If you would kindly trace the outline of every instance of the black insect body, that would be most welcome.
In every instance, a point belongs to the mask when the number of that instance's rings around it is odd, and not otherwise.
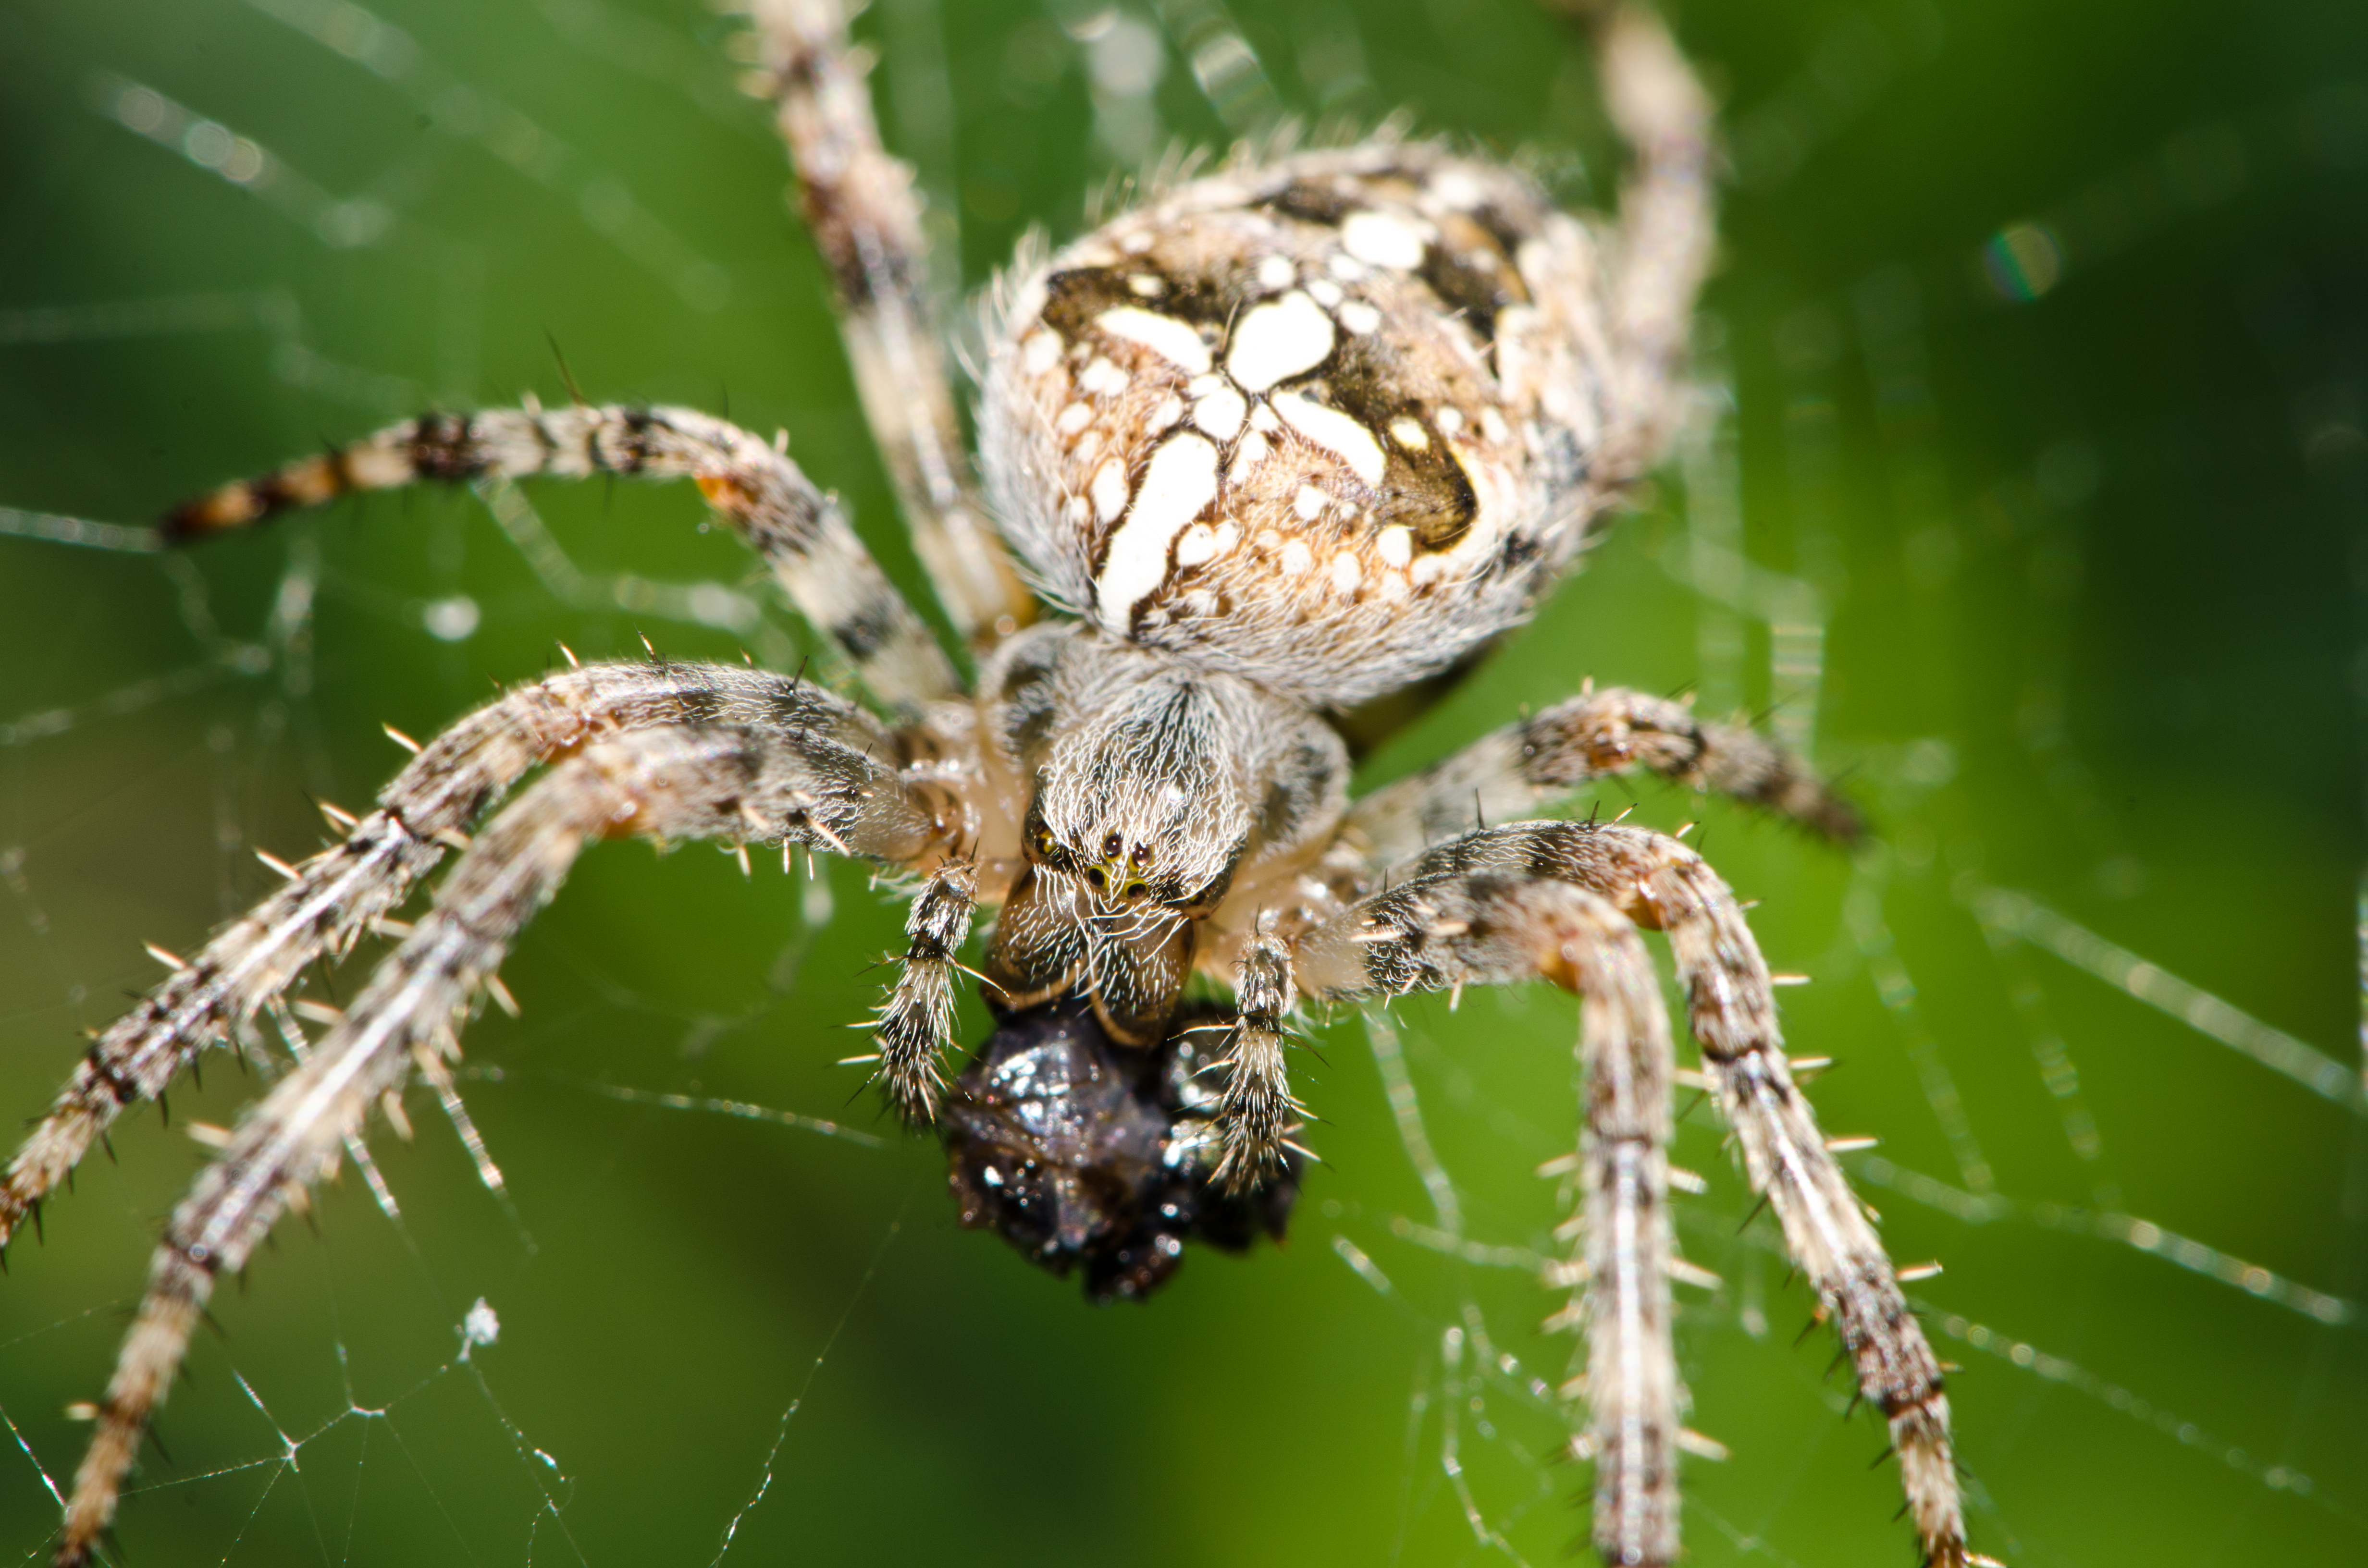
[[[1228,1252],[1244,1251],[1263,1236],[1280,1240],[1298,1192],[1300,1161],[1294,1156],[1282,1178],[1251,1194],[1230,1193],[1214,1181],[1218,1095],[1205,1074],[1212,1059],[1201,1041],[1222,1045],[1228,1026],[1213,1009],[1187,1012],[1161,1045],[1147,1051],[1116,1045],[1088,1008],[1073,1001],[1008,1014],[955,1084],[941,1110],[939,1129],[950,1160],[950,1184],[963,1227],[993,1230],[1031,1261],[1060,1276],[1082,1269],[1085,1294],[1097,1302],[1146,1299],[1180,1267],[1187,1242],[1200,1241]]]

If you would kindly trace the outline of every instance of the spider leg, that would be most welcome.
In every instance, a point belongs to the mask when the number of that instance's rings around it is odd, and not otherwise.
[[[1582,996],[1583,1119],[1578,1150],[1584,1242],[1575,1316],[1588,1333],[1588,1369],[1564,1392],[1586,1397],[1589,1420],[1574,1450],[1594,1461],[1593,1540],[1606,1563],[1665,1566],[1679,1557],[1677,1460],[1685,1395],[1674,1361],[1668,1282],[1674,1251],[1667,1205],[1672,1047],[1659,985],[1632,921],[1600,893],[1569,882],[1507,870],[1438,871],[1363,901],[1301,938],[1297,970],[1312,993],[1343,998],[1545,977]]]
[[[803,215],[831,275],[841,327],[863,408],[895,484],[920,557],[946,613],[973,645],[988,646],[1031,619],[1035,610],[980,502],[956,415],[950,366],[928,278],[928,252],[911,167],[884,151],[871,103],[864,60],[849,44],[846,8],[837,0],[751,0],[746,6],[760,52],[756,91],[775,105],[778,126],[799,177]]]
[[[562,763],[494,818],[439,886],[432,907],[377,970],[337,1025],[242,1119],[231,1141],[173,1213],[100,1409],[97,1430],[77,1472],[55,1561],[84,1564],[113,1517],[120,1486],[154,1408],[163,1401],[219,1274],[239,1268],[280,1213],[330,1170],[375,1103],[400,1089],[413,1067],[456,1056],[461,1017],[491,981],[518,931],[556,892],[578,854],[594,839],[635,835],[666,840],[792,841],[904,865],[919,859],[937,840],[931,814],[882,765],[798,722],[669,726],[599,740]]]
[[[1297,995],[1289,946],[1274,934],[1259,928],[1246,944],[1236,964],[1235,984],[1238,1017],[1234,1028],[1228,1070],[1215,1120],[1224,1151],[1212,1178],[1228,1192],[1244,1192],[1266,1187],[1284,1171],[1289,1141],[1303,1126],[1306,1110],[1291,1091],[1283,1051],[1282,1021],[1296,1006]]]
[[[856,536],[837,499],[820,493],[781,449],[723,420],[684,408],[577,404],[563,409],[490,410],[464,415],[428,415],[253,480],[233,482],[175,509],[163,525],[168,540],[184,540],[252,524],[294,507],[322,505],[353,493],[487,477],[584,479],[598,474],[693,480],[715,511],[768,564],[780,586],[808,621],[838,645],[871,693],[891,707],[908,708],[956,694],[960,685],[942,650]]]
[[[945,1083],[939,1065],[951,1041],[958,951],[969,934],[977,897],[976,866],[973,861],[947,859],[932,872],[914,900],[905,927],[909,946],[899,978],[879,1016],[880,1078],[893,1106],[908,1123],[924,1127],[933,1122]]]
[[[0,1245],[129,1104],[161,1095],[202,1049],[220,1044],[292,984],[316,959],[342,957],[372,924],[399,907],[462,834],[529,769],[606,736],[690,721],[802,726],[857,748],[894,749],[886,732],[868,716],[813,684],[737,666],[622,663],[588,665],[513,690],[456,723],[427,745],[380,793],[378,809],[350,824],[344,841],[302,862],[280,889],[211,940],[95,1041],[47,1114],[0,1176]]]
[[[1746,727],[1702,722],[1685,704],[1612,687],[1562,702],[1484,737],[1436,765],[1360,799],[1351,808],[1345,827],[1374,871],[1395,865],[1433,845],[1492,821],[1519,821],[1593,780],[1642,771],[1752,803],[1846,845],[1864,832],[1855,810],[1785,750]]]
[[[1706,1074],[1741,1147],[1748,1177],[1773,1207],[1785,1240],[1853,1362],[1861,1392],[1885,1415],[1924,1561],[1933,1568],[1963,1568],[1969,1562],[1940,1364],[1910,1312],[1867,1212],[1821,1137],[1812,1108],[1791,1079],[1765,962],[1731,892],[1699,855],[1662,834],[1611,824],[1528,823],[1469,834],[1405,866],[1402,884],[1306,935],[1297,947],[1301,983],[1313,990],[1364,985],[1381,991],[1426,983],[1424,963],[1437,965],[1473,939],[1452,899],[1463,889],[1497,890],[1508,879],[1573,884],[1600,895],[1635,923],[1668,933]],[[1357,916],[1374,908],[1405,911],[1394,925]]]
[[[1695,302],[1715,241],[1712,101],[1659,17],[1648,6],[1592,0],[1554,0],[1561,8],[1590,23],[1609,117],[1635,154],[1635,165],[1623,189],[1611,256],[1607,324],[1620,385],[1606,405],[1614,415],[1590,463],[1591,476],[1604,488],[1617,488],[1640,477],[1656,460],[1682,415],[1680,369]]]

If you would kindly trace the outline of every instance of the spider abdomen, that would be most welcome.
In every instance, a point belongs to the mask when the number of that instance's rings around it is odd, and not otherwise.
[[[1191,183],[1072,244],[1019,283],[990,354],[981,445],[1005,528],[1053,597],[1111,633],[1194,658],[1311,703],[1345,706],[1416,680],[1516,621],[1576,543],[1587,460],[1601,428],[1608,361],[1572,314],[1593,295],[1593,239],[1521,175],[1422,145],[1303,155]]]

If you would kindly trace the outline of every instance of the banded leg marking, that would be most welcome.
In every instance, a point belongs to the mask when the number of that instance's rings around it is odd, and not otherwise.
[[[1765,962],[1731,892],[1698,854],[1666,835],[1627,826],[1530,822],[1471,834],[1422,856],[1406,869],[1406,884],[1359,907],[1435,905],[1457,881],[1564,881],[1596,892],[1637,924],[1668,932],[1712,1091],[1736,1133],[1752,1187],[1769,1199],[1787,1244],[1853,1362],[1861,1392],[1886,1416],[1924,1561],[1934,1568],[1963,1568],[1980,1560],[1967,1551],[1941,1367],[1901,1294],[1896,1277],[1867,1215],[1822,1138],[1812,1108],[1791,1079]],[[1424,967],[1469,938],[1452,912],[1401,939],[1362,943],[1338,919],[1302,940],[1299,972],[1308,985],[1353,983],[1353,963],[1403,962],[1406,983],[1426,984]],[[1508,951],[1499,978],[1515,978],[1520,967]],[[1367,979],[1378,988],[1396,973],[1386,970]]]
[[[958,694],[959,683],[943,651],[859,540],[836,498],[821,493],[787,455],[747,431],[693,409],[579,404],[562,409],[489,410],[465,415],[429,415],[253,480],[233,482],[179,506],[163,523],[166,539],[180,542],[253,524],[291,508],[322,505],[353,493],[492,476],[578,480],[602,474],[694,481],[714,511],[763,559],[803,617],[838,645],[868,688],[885,704],[905,709]]]
[[[735,666],[622,663],[588,665],[516,689],[455,723],[424,748],[381,792],[377,810],[349,824],[345,840],[300,864],[285,885],[212,939],[99,1037],[0,1177],[0,1245],[66,1176],[128,1104],[160,1096],[201,1050],[219,1045],[292,984],[315,959],[342,957],[373,923],[399,907],[463,832],[530,768],[603,736],[682,722],[769,722],[814,730],[853,748],[894,752],[888,733],[866,715],[813,684]]]
[[[1865,829],[1854,808],[1781,746],[1747,727],[1704,722],[1685,704],[1617,687],[1565,700],[1489,734],[1430,767],[1367,795],[1352,806],[1345,827],[1375,871],[1408,861],[1434,845],[1494,821],[1519,821],[1592,781],[1645,771],[1699,790],[1736,799],[1802,824],[1833,842],[1851,844]]]
[[[1035,610],[979,500],[956,415],[950,366],[928,278],[928,256],[911,167],[884,151],[871,107],[864,66],[848,43],[846,9],[836,0],[753,0],[746,8],[758,40],[762,90],[776,105],[777,123],[799,177],[803,215],[832,278],[843,336],[869,426],[879,442],[939,601],[968,642],[987,647],[1030,621]]]
[[[153,1412],[164,1400],[219,1273],[237,1270],[285,1209],[334,1167],[347,1138],[359,1132],[368,1111],[417,1066],[457,1058],[460,1020],[494,975],[519,930],[556,892],[581,850],[595,838],[624,836],[803,844],[907,864],[932,843],[929,819],[892,777],[856,751],[803,730],[765,727],[671,726],[601,740],[561,764],[499,814],[461,857],[427,913],[375,972],[337,1025],[243,1118],[231,1142],[174,1212],[101,1406],[97,1429],[77,1472],[55,1559],[60,1565],[86,1564],[113,1517],[121,1485]]]
[[[1236,1019],[1228,1069],[1215,1119],[1224,1152],[1213,1179],[1227,1191],[1247,1192],[1265,1187],[1281,1175],[1307,1113],[1291,1089],[1284,1055],[1283,1021],[1297,1005],[1297,993],[1288,945],[1269,932],[1260,928],[1245,946],[1235,969]]]
[[[1363,901],[1301,939],[1298,967],[1311,992],[1331,996],[1385,994],[1544,977],[1581,996],[1582,1122],[1578,1143],[1583,1239],[1577,1317],[1588,1336],[1587,1371],[1563,1391],[1585,1398],[1588,1421],[1574,1449],[1594,1463],[1593,1539],[1606,1563],[1659,1567],[1676,1562],[1679,1546],[1677,1460],[1685,1395],[1675,1364],[1668,1280],[1674,1253],[1667,1203],[1672,1050],[1657,980],[1633,923],[1607,899],[1585,888],[1507,869],[1445,869]]]
[[[877,1021],[881,1064],[877,1074],[893,1107],[909,1125],[932,1125],[944,1087],[941,1062],[952,1040],[957,954],[970,931],[977,898],[976,866],[971,861],[947,860],[933,872],[913,901],[905,928],[909,947],[898,979]]]

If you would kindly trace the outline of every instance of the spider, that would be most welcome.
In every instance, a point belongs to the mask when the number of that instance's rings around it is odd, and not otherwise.
[[[795,675],[665,661],[579,665],[508,692],[423,745],[364,817],[330,811],[342,837],[186,961],[97,1040],[0,1178],[2,1244],[110,1125],[369,931],[395,946],[323,1036],[250,1109],[168,1222],[66,1506],[56,1562],[88,1562],[212,1289],[357,1142],[374,1107],[397,1127],[415,1074],[451,1099],[459,1032],[523,928],[593,839],[633,835],[855,857],[911,883],[907,951],[877,1020],[876,1079],[895,1111],[944,1138],[960,1212],[1104,1300],[1149,1295],[1195,1239],[1235,1249],[1283,1229],[1306,1152],[1284,1046],[1303,1006],[1543,978],[1581,998],[1580,1255],[1549,1275],[1589,1343],[1574,1454],[1594,1464],[1594,1544],[1609,1563],[1668,1564],[1679,1556],[1678,1453],[1693,1446],[1669,1335],[1671,1033],[1639,928],[1668,933],[1710,1092],[1891,1436],[1924,1561],[1969,1564],[1940,1367],[1792,1075],[1761,954],[1727,886],[1679,839],[1620,823],[1521,819],[1592,780],[1641,769],[1748,801],[1842,841],[1860,830],[1844,801],[1751,730],[1699,722],[1683,703],[1591,687],[1401,782],[1350,801],[1349,725],[1407,712],[1535,608],[1656,458],[1678,415],[1681,347],[1712,239],[1709,102],[1657,18],[1633,4],[1590,8],[1611,118],[1637,154],[1618,224],[1566,215],[1510,165],[1387,132],[1336,149],[1247,149],[1205,177],[1172,180],[1061,251],[1023,250],[986,306],[974,480],[931,300],[911,172],[882,150],[837,0],[753,0],[750,34],[837,296],[860,392],[940,605],[976,660],[970,684],[786,449],[702,412],[586,403],[427,415],[187,503],[163,525],[188,542],[364,490],[596,475],[689,478],[842,657],[871,706]],[[960,959],[981,905],[997,909],[979,977],[999,1026],[962,1074],[947,1078]],[[395,914],[449,855],[456,858],[416,922]],[[1231,988],[1230,1005],[1184,1002],[1195,973]]]

